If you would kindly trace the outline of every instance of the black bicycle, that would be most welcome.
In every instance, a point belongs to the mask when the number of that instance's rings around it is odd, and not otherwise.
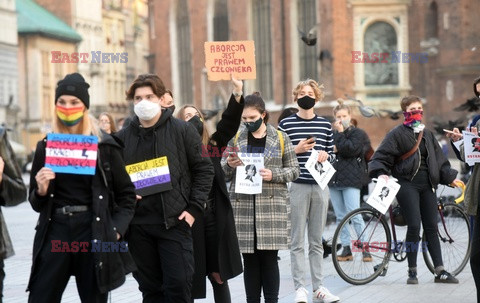
[[[410,249],[417,249],[422,251],[425,262],[429,270],[434,274],[434,267],[426,246],[426,236],[423,232],[422,240],[416,248],[401,241],[397,240],[393,211],[391,205],[385,215],[373,208],[367,206],[353,211],[346,215],[336,228],[332,244],[332,256],[334,265],[337,272],[346,282],[356,285],[361,285],[369,283],[379,276],[385,276],[392,254],[394,259],[400,262],[406,260],[406,251]],[[447,203],[441,198],[437,199],[438,209],[438,224],[437,228],[445,270],[449,271],[452,275],[456,275],[462,271],[468,262],[471,248],[470,229],[470,223],[467,215],[459,204],[463,201],[463,186],[461,196],[453,203]],[[347,261],[339,261],[337,257],[341,251],[340,238],[343,232],[343,237],[348,236],[350,240],[350,244],[353,257]],[[363,222],[365,228],[359,228],[359,222]],[[369,256],[365,257],[365,252],[368,252]],[[390,228],[386,220],[390,221]]]

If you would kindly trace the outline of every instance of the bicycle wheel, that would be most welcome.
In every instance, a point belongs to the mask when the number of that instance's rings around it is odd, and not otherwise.
[[[389,262],[391,251],[391,237],[390,230],[385,219],[376,211],[365,208],[361,208],[348,213],[337,227],[333,238],[332,249],[332,253],[333,263],[337,272],[346,282],[356,285],[362,285],[370,282],[385,271]],[[350,261],[340,261],[336,258],[340,255],[341,249],[337,249],[337,244],[341,244],[341,238],[347,242],[351,249],[352,257]],[[364,261],[363,256],[363,252],[368,252],[371,256],[371,261]]]
[[[445,270],[449,272],[454,276],[458,274],[463,270],[467,263],[470,255],[471,246],[470,235],[470,226],[468,217],[459,205],[453,204],[445,204],[442,212],[444,217],[445,227],[444,226],[439,213],[438,218],[438,234],[440,242],[442,257]],[[425,262],[429,270],[434,274],[434,265],[427,249],[422,249]],[[426,236],[423,232],[422,242],[426,243]]]

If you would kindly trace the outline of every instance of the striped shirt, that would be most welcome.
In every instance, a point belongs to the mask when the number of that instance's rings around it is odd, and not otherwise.
[[[333,149],[334,143],[331,123],[324,118],[316,115],[314,118],[308,120],[301,118],[296,114],[283,119],[280,123],[278,129],[285,132],[289,137],[294,146],[298,145],[301,140],[305,140],[308,136],[312,136],[316,137],[316,143],[314,148],[319,151],[323,150],[329,153],[329,160],[331,163],[334,158]],[[305,153],[297,154],[297,157],[301,171],[298,179],[293,182],[299,183],[316,184],[316,182],[312,176],[305,167],[307,161],[311,154],[311,151]]]

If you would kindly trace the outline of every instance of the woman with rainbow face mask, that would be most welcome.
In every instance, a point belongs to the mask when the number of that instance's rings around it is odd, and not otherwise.
[[[38,141],[32,167],[30,181],[29,200],[34,210],[40,213],[34,242],[32,270],[27,290],[30,291],[29,302],[60,302],[64,290],[70,277],[75,276],[81,302],[107,302],[108,292],[124,283],[126,274],[134,268],[134,264],[128,252],[128,247],[122,239],[134,214],[135,196],[134,187],[126,171],[121,152],[121,146],[109,135],[100,131],[97,124],[92,122],[88,114],[89,103],[88,84],[79,73],[68,75],[57,84],[55,99],[55,114],[52,122],[53,133],[96,137],[99,144],[93,144],[87,149],[75,148],[74,139],[63,145],[58,141],[58,148],[54,148],[45,139]],[[52,148],[58,160],[69,161],[80,159],[93,150],[97,151],[96,160],[88,157],[89,166],[94,167],[93,174],[79,174],[54,171],[46,164],[51,164]],[[117,246],[117,250],[104,249]],[[69,138],[81,138],[75,136]]]
[[[434,283],[458,283],[458,280],[445,270],[443,263],[437,230],[437,199],[435,190],[439,184],[456,186],[456,179],[457,171],[452,169],[433,133],[422,124],[423,116],[423,106],[420,97],[411,95],[403,98],[400,103],[404,116],[404,122],[391,130],[383,140],[375,152],[372,159],[369,163],[369,175],[373,178],[384,178],[387,182],[390,174],[396,178],[401,186],[396,197],[402,209],[402,213],[407,223],[407,232],[405,242],[418,245],[419,239],[421,222],[427,237],[428,249],[435,267]],[[407,250],[408,274],[407,284],[418,284],[417,273],[417,257],[418,249]],[[416,145],[419,139],[421,144]]]

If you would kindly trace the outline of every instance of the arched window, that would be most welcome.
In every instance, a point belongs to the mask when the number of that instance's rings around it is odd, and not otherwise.
[[[425,21],[425,29],[426,39],[434,38],[438,38],[438,7],[435,1],[432,1],[429,6],[427,14]]]
[[[188,7],[187,0],[179,0],[177,4],[176,17],[177,44],[178,62],[180,86],[179,84],[180,91],[178,92],[180,104],[194,103],[193,96],[192,64],[191,59],[190,27],[189,22]]]
[[[393,26],[386,22],[378,21],[369,25],[365,32],[364,39],[364,52],[370,56],[374,53],[386,53],[390,54],[387,58],[388,63],[383,63],[379,62],[375,63],[364,63],[365,86],[382,85],[398,85],[399,81],[398,72],[398,60],[394,59],[392,55],[397,51],[397,35]]]
[[[229,41],[229,28],[228,9],[228,5],[227,0],[215,0],[214,14],[213,23],[213,31],[214,31],[213,35],[214,41]]]
[[[257,76],[257,86],[262,95],[265,100],[273,99],[272,63],[272,53],[270,13],[271,7],[270,0],[252,0],[253,35],[255,43],[256,66]]]
[[[317,46],[319,43],[319,37],[317,37],[316,45],[309,46],[300,39],[298,39],[299,47],[299,75],[300,79],[310,78],[313,79],[318,79],[317,62],[316,53],[317,55]],[[298,27],[307,34],[317,23],[316,14],[317,16],[316,0],[297,0],[297,13]]]

